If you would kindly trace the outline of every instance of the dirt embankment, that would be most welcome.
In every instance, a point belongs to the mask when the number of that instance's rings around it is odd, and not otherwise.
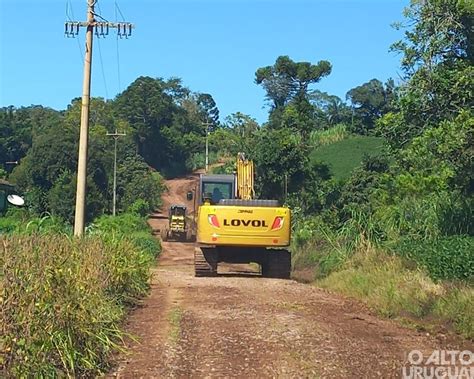
[[[393,321],[380,319],[359,303],[305,284],[290,281],[260,278],[253,275],[233,272],[233,267],[226,267],[218,278],[194,278],[192,265],[194,245],[190,243],[163,242],[163,250],[153,276],[151,295],[130,316],[127,328],[139,340],[130,342],[129,352],[120,357],[115,370],[109,375],[122,378],[215,377],[295,377],[366,378],[371,377],[400,378],[408,351],[419,350],[426,354],[438,349],[461,350],[474,350],[472,345],[449,343],[444,336],[432,336],[402,327]],[[190,204],[185,200],[187,192],[196,185],[197,176],[167,181],[169,192],[165,194],[163,210],[173,203]],[[149,222],[157,232],[167,221],[158,212]]]

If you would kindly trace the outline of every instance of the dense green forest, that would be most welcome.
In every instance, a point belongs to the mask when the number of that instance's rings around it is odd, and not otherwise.
[[[233,157],[241,150],[255,161],[257,193],[262,198],[275,198],[291,207],[293,218],[293,265],[295,277],[362,299],[388,317],[406,316],[438,318],[467,338],[474,338],[474,241],[473,237],[474,143],[474,7],[470,1],[442,1],[412,2],[405,12],[405,20],[396,26],[405,32],[403,39],[389,48],[401,55],[402,81],[371,79],[348,91],[345,99],[318,90],[317,84],[332,73],[330,61],[300,62],[282,54],[267,66],[255,68],[255,84],[264,88],[269,111],[267,123],[260,125],[250,116],[237,112],[222,120],[212,95],[193,92],[179,79],[139,77],[113,100],[93,99],[91,105],[91,125],[87,209],[92,228],[111,230],[119,226],[105,216],[110,213],[112,193],[113,140],[105,134],[116,130],[128,133],[118,142],[118,207],[125,220],[146,214],[159,206],[164,178],[182,175],[204,166],[205,123],[210,123],[211,158],[228,162],[214,172],[233,172]],[[28,217],[50,215],[70,223],[73,217],[75,189],[80,99],[73,99],[66,110],[58,111],[40,106],[1,108],[0,113],[0,163],[18,161],[18,165],[2,165],[0,177],[14,183],[26,197]],[[11,231],[21,225],[12,213],[0,223],[0,231]],[[9,241],[12,251],[21,251],[16,242]],[[82,372],[95,372],[90,366]]]
[[[162,187],[162,176],[171,176],[181,174],[196,168],[196,152],[203,151],[205,130],[201,123],[208,120],[218,126],[218,110],[211,95],[191,93],[178,79],[166,80],[140,77],[112,101],[95,98],[91,100],[90,137],[87,208],[89,220],[110,210],[113,160],[113,140],[105,134],[117,130],[128,134],[118,142],[118,207],[124,211],[138,199],[146,202],[148,212],[159,204]],[[57,111],[40,106],[3,108],[0,112],[0,162],[19,161],[18,167],[6,166],[4,170],[12,171],[7,177],[26,195],[29,209],[38,214],[50,213],[68,221],[72,220],[75,191],[78,133],[81,103],[80,99],[73,99],[67,110]]]

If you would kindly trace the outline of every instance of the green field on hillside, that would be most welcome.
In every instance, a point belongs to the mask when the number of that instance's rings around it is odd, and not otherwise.
[[[350,175],[353,169],[360,165],[365,154],[376,155],[381,153],[383,146],[384,138],[363,136],[352,136],[341,141],[329,145],[317,147],[311,154],[311,158],[312,162],[322,162],[328,164],[335,179],[347,179]]]

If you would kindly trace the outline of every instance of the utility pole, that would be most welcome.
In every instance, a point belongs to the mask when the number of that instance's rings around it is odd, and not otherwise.
[[[117,29],[117,34],[121,38],[130,36],[133,26],[131,23],[112,23],[107,21],[100,16],[96,14],[94,8],[98,0],[88,0],[87,18],[87,22],[81,22],[71,21],[65,23],[65,34],[68,38],[78,36],[80,27],[86,27],[86,40],[84,64],[84,70],[82,100],[78,163],[75,215],[74,232],[74,236],[82,236],[84,231],[85,222],[86,200],[86,189],[87,167],[88,147],[89,125],[90,90],[91,82],[91,73],[93,38],[94,30],[97,37],[108,35],[109,29],[113,28]],[[97,21],[96,16],[103,20],[105,21]]]
[[[117,141],[118,137],[127,135],[124,133],[118,133],[116,129],[114,133],[109,133],[105,134],[108,136],[112,136],[114,139],[114,159],[113,180],[113,216],[116,216],[116,194],[117,180],[116,182],[117,174]]]
[[[209,169],[209,141],[208,143],[209,135],[209,126],[214,125],[208,121],[202,123],[206,128],[206,137],[205,156],[205,172],[208,173]]]

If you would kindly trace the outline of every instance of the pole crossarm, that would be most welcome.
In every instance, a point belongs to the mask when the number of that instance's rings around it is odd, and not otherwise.
[[[78,35],[81,27],[86,27],[92,26],[95,30],[96,36],[100,36],[104,37],[108,35],[110,29],[117,29],[117,35],[121,38],[126,38],[131,37],[132,31],[135,27],[134,24],[127,22],[119,22],[97,21],[93,20],[95,21],[89,22],[69,21],[65,22],[65,30],[64,32],[67,37],[72,37],[73,38]]]
[[[115,138],[122,136],[126,136],[126,133],[118,133],[117,131],[113,133],[111,133],[107,132],[106,134],[107,136],[111,136]]]

